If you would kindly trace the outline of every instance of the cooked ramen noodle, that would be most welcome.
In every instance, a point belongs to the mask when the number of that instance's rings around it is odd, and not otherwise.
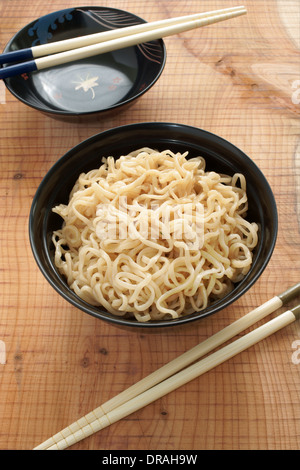
[[[113,315],[131,317],[141,322],[181,317],[206,308],[214,301],[223,297],[232,290],[235,284],[243,279],[252,265],[253,251],[258,241],[258,225],[246,220],[248,205],[245,176],[241,174],[230,176],[206,170],[204,157],[188,158],[188,153],[174,153],[169,150],[159,152],[149,148],[143,148],[117,159],[110,157],[102,158],[100,168],[81,174],[71,192],[68,204],[60,204],[52,209],[63,218],[62,228],[53,233],[53,241],[55,248],[55,264],[60,273],[65,277],[69,286],[81,299],[94,306],[102,306]]]

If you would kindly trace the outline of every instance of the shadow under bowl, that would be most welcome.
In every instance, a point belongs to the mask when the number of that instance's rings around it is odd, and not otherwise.
[[[187,325],[217,312],[239,299],[259,278],[269,262],[276,242],[278,227],[277,209],[273,193],[265,177],[255,163],[237,147],[220,137],[204,130],[185,125],[170,123],[149,122],[127,125],[111,129],[91,137],[73,148],[57,161],[45,176],[36,192],[32,204],[29,221],[29,236],[34,257],[42,273],[55,290],[71,304],[84,312],[117,326],[138,330],[164,330],[164,327],[172,327]],[[243,280],[235,285],[234,289],[222,299],[214,302],[206,309],[174,320],[164,320],[142,323],[137,320],[114,316],[101,307],[94,307],[79,298],[68,286],[65,280],[58,272],[54,264],[54,247],[51,240],[53,231],[61,228],[62,220],[58,215],[52,212],[52,208],[60,203],[67,204],[70,193],[80,173],[100,167],[102,157],[112,156],[116,158],[145,146],[161,151],[169,149],[175,152],[189,152],[188,159],[200,155],[206,159],[206,169],[226,174],[243,173],[246,177],[249,208],[247,219],[259,225],[259,240],[254,252],[253,262],[250,270]]]
[[[75,117],[101,117],[125,109],[149,90],[156,82],[162,74],[166,60],[166,50],[163,40],[157,40],[126,48],[34,72],[18,75],[4,80],[6,87],[16,98],[26,105],[53,117],[67,120],[71,120]],[[124,27],[145,23],[145,20],[125,11],[112,8],[84,6],[57,11],[36,19],[16,33],[6,46],[3,53],[36,46],[47,43]]]

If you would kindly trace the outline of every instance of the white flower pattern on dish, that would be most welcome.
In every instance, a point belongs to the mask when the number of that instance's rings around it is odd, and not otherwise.
[[[88,75],[85,79],[79,79],[82,81],[72,82],[78,85],[75,88],[75,90],[78,90],[82,88],[85,91],[83,92],[88,92],[90,89],[92,93],[92,99],[96,98],[95,97],[95,94],[94,87],[99,86],[99,82],[98,84],[97,81],[99,78],[100,77],[91,77],[90,79]]]

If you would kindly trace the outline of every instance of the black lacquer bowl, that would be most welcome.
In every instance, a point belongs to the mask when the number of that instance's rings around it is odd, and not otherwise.
[[[121,327],[132,328],[139,330],[158,331],[195,322],[228,306],[241,297],[259,278],[268,264],[276,242],[278,226],[277,209],[272,191],[266,179],[254,162],[239,149],[229,142],[209,132],[189,126],[173,123],[161,123],[156,122],[127,125],[111,129],[91,137],[73,148],[57,161],[43,179],[34,197],[30,214],[29,231],[31,245],[36,262],[47,280],[62,297],[79,309],[93,316]],[[206,159],[207,169],[231,175],[237,172],[244,174],[246,178],[249,209],[247,217],[249,221],[259,223],[259,241],[254,253],[253,263],[246,277],[224,298],[213,303],[206,309],[175,320],[140,323],[133,319],[113,316],[104,309],[91,306],[79,298],[69,288],[65,280],[58,272],[53,262],[54,250],[51,239],[53,230],[61,228],[62,219],[52,212],[52,208],[61,203],[67,203],[72,188],[80,173],[100,167],[102,156],[112,156],[117,157],[144,146],[152,147],[160,151],[168,149],[181,152],[189,151],[189,157],[201,155]]]
[[[18,99],[25,104],[51,116],[67,119],[76,116],[87,116],[92,117],[105,115],[125,109],[150,89],[160,77],[166,63],[166,50],[163,40],[157,40],[126,48],[42,70],[5,79],[5,84],[8,90]],[[103,7],[90,7],[86,6],[66,9],[48,14],[33,21],[18,32],[9,42],[3,52],[8,52],[40,45],[47,43],[124,27],[145,23],[143,19],[125,11]]]

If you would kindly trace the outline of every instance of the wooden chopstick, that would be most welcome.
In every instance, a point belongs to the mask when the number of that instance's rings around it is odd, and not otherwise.
[[[63,450],[67,448],[112,424],[124,418],[183,385],[189,382],[255,344],[300,318],[300,304],[298,306],[285,312],[247,334],[201,360],[163,381],[134,398],[130,400],[72,434],[46,449],[47,450]]]
[[[187,21],[180,23],[158,28],[151,30],[116,38],[112,40],[94,44],[38,58],[34,60],[29,60],[15,65],[4,67],[0,69],[0,79],[3,79],[22,74],[41,70],[68,63],[74,61],[117,50],[158,39],[215,23],[233,18],[247,13],[246,9],[242,8],[237,10],[221,14],[213,15]]]
[[[104,421],[113,419],[112,416],[117,416],[112,412],[130,402],[132,407],[132,405],[137,396],[141,396],[148,390],[153,390],[157,384],[161,384],[184,368],[190,365],[203,356],[243,331],[252,325],[286,304],[300,294],[300,282],[280,294],[275,296],[263,304],[218,332],[203,342],[188,351],[130,387],[72,424],[37,446],[34,450],[44,450],[58,448],[62,449],[74,444],[73,440],[81,436],[79,440],[88,436],[85,434],[89,431],[89,435],[101,429]],[[222,355],[216,356],[219,362]],[[201,373],[207,371],[200,368]],[[205,365],[209,361],[205,359]],[[289,313],[285,317],[290,317]]]
[[[62,52],[111,40],[164,27],[174,25],[193,20],[242,10],[246,10],[244,6],[238,6],[229,8],[200,13],[146,23],[139,24],[132,26],[97,33],[44,44],[5,53],[0,55],[0,65],[12,62],[17,62],[37,58],[51,54]]]

